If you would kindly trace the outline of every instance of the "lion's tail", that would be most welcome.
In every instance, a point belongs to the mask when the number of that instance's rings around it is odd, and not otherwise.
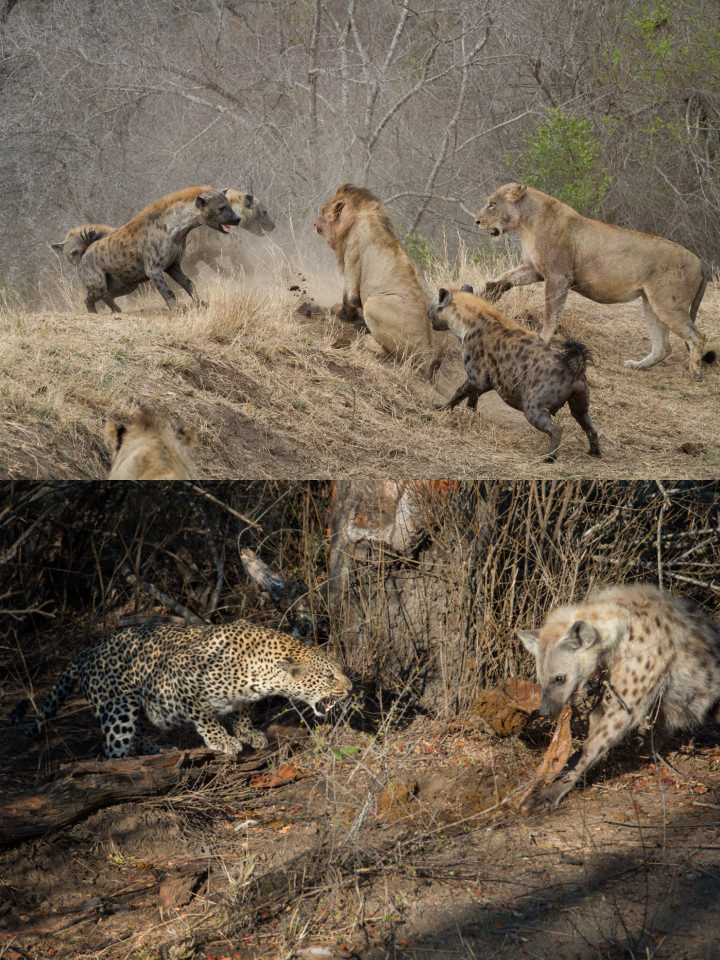
[[[712,275],[708,267],[702,263],[702,269],[703,275],[697,291],[690,309],[690,319],[694,323],[699,306],[703,298],[707,284],[712,281]],[[709,365],[714,363],[717,358],[717,354],[715,350],[711,349],[705,352],[702,357],[702,361]]]
[[[594,363],[593,355],[588,347],[580,342],[566,336],[562,340],[557,352],[559,360],[570,372],[575,378],[581,377],[585,374],[587,366]]]

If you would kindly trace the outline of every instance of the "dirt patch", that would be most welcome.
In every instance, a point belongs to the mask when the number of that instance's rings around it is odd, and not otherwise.
[[[199,958],[226,957],[271,960],[290,957],[430,960],[493,956],[628,957],[680,960],[712,956],[716,899],[720,889],[720,741],[714,728],[702,732],[693,743],[674,741],[653,758],[648,741],[633,738],[611,753],[584,790],[574,790],[557,809],[520,815],[513,800],[529,782],[550,738],[540,729],[533,738],[495,737],[471,714],[448,725],[417,718],[411,725],[363,733],[345,722],[291,732],[305,739],[240,791],[219,778],[201,787],[105,808],[64,830],[0,851],[0,952],[7,957]],[[97,757],[101,738],[83,703],[69,704],[43,738],[31,742],[4,726],[0,743],[0,789],[31,790],[41,775],[54,775],[60,761]],[[170,747],[198,745],[191,730],[174,731]],[[18,691],[8,690],[4,716]]]

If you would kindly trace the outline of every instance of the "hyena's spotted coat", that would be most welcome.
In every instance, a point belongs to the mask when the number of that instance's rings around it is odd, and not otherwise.
[[[459,290],[440,289],[428,312],[434,330],[451,330],[461,342],[467,378],[444,408],[452,408],[467,397],[469,406],[476,407],[478,396],[494,389],[506,404],[524,413],[529,423],[550,436],[550,446],[545,458],[549,462],[555,461],[563,429],[551,417],[567,403],[571,413],[588,437],[590,455],[601,457],[598,437],[588,412],[589,394],[586,372],[591,353],[586,346],[568,338],[558,344],[547,344],[515,321],[502,315],[486,301],[474,295],[470,286],[464,286]]]
[[[157,201],[120,228],[92,243],[82,256],[78,265],[78,276],[85,288],[85,302],[89,312],[96,312],[95,303],[107,296],[109,278],[131,291],[142,281],[149,279],[161,294],[170,309],[174,308],[176,299],[165,278],[166,273],[196,301],[192,282],[180,268],[188,233],[203,224],[226,234],[231,226],[237,226],[241,221],[224,194],[209,187],[191,187],[171,194]]]
[[[537,798],[556,804],[610,748],[644,721],[658,721],[667,732],[700,724],[720,702],[720,630],[696,603],[686,598],[676,597],[652,585],[635,584],[602,588],[582,603],[563,606],[552,611],[540,631],[517,630],[519,638],[536,659],[537,677],[542,689],[541,714],[557,716],[576,691],[582,690],[595,677],[603,683],[603,697],[591,714],[589,733],[574,767],[571,762]]]

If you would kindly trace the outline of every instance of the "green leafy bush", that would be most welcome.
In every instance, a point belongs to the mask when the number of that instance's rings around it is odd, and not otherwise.
[[[608,170],[600,162],[602,143],[596,136],[591,120],[577,117],[560,108],[551,109],[532,135],[526,138],[523,153],[513,162],[516,178],[550,194],[586,215],[596,213],[601,206],[609,180]]]

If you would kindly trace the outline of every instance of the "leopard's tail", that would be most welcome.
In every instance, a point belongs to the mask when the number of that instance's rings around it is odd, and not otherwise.
[[[9,724],[16,726],[24,725],[24,731],[32,735],[39,733],[45,723],[56,714],[58,710],[66,701],[74,689],[79,676],[79,666],[78,659],[76,658],[69,663],[60,676],[51,694],[45,702],[38,715],[35,719],[26,724],[22,723],[30,705],[30,701],[25,699],[17,703],[9,715]]]

